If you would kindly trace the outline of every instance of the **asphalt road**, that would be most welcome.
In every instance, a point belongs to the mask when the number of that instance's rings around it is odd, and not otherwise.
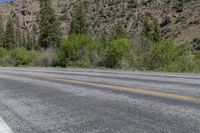
[[[131,72],[119,71],[97,70],[54,69],[36,68],[0,68],[0,117],[14,133],[200,133],[200,75],[194,74],[159,73],[147,72]],[[0,125],[1,128],[1,120]]]

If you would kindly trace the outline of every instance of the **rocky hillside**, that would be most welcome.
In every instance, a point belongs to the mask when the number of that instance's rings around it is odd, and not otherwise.
[[[179,42],[191,42],[196,37],[200,36],[200,0],[85,0],[85,7],[87,20],[90,25],[90,30],[92,35],[98,35],[102,33],[106,32],[110,33],[115,25],[119,22],[123,24],[125,31],[131,34],[138,34],[141,29],[141,21],[143,20],[143,16],[148,12],[159,20],[162,31],[163,37],[168,38],[172,38]],[[16,17],[17,16],[20,20],[20,24],[21,30],[26,31],[31,31],[34,24],[38,25],[37,24],[39,17],[39,4],[38,0],[17,0],[4,4],[0,4],[0,13],[4,18],[5,24],[8,16]],[[74,6],[77,0],[53,0],[53,4],[56,11],[59,17],[62,27],[63,33],[67,35],[70,28],[70,24],[72,17]]]

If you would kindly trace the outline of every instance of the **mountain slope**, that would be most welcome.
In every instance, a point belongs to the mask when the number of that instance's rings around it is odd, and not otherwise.
[[[149,0],[90,0],[86,0],[85,5],[86,9],[86,15],[88,22],[90,25],[90,30],[92,35],[99,35],[106,32],[110,33],[115,25],[119,22],[123,24],[125,31],[134,34],[138,34],[141,29],[141,24],[143,17],[146,13],[150,13],[153,16],[158,19],[161,25],[162,33],[163,37],[168,38],[172,38],[179,42],[191,42],[196,37],[200,36],[200,1],[198,0],[151,0],[153,2],[148,2]],[[5,4],[0,4],[0,14],[4,16],[5,23],[10,13],[12,17],[19,17],[20,21],[21,30],[26,31],[31,31],[33,25],[38,23],[39,15],[39,4],[38,0],[18,0]],[[61,23],[62,31],[66,36],[70,29],[70,24],[72,17],[74,6],[77,0],[54,0],[53,5],[59,17]]]

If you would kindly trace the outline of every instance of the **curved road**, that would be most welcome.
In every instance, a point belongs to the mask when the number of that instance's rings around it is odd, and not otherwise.
[[[194,74],[161,73],[143,72],[110,71],[106,70],[89,70],[45,68],[0,68],[0,127],[4,127],[1,121],[4,121],[7,128],[12,129],[8,133],[96,133],[200,133],[200,75]],[[7,133],[0,129],[0,133]]]

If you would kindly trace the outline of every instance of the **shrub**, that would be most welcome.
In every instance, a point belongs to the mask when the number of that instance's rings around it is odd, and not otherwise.
[[[183,10],[184,6],[182,2],[178,1],[174,4],[173,9],[177,10],[175,11],[177,12],[183,12]]]
[[[14,64],[15,66],[26,65],[30,65],[37,57],[37,52],[33,50],[31,51],[27,51],[26,49],[22,48],[17,48],[13,50],[12,53],[12,57],[14,60]]]
[[[0,58],[0,65],[3,66],[12,66],[13,64],[13,59],[11,55],[9,54],[5,55],[4,57]]]
[[[168,66],[170,63],[175,61],[176,59],[176,50],[175,46],[172,41],[161,41],[159,42],[154,44],[150,49],[148,57],[149,57],[147,62],[148,66],[147,67],[149,68],[146,68],[150,70],[159,69],[157,68]]]
[[[105,63],[106,67],[113,68],[120,67],[122,64],[123,60],[122,60],[124,56],[126,56],[127,53],[128,55],[129,50],[131,47],[131,41],[129,39],[123,38],[121,39],[119,39],[110,41],[110,42],[107,47],[108,47],[107,50],[106,61]]]
[[[0,58],[1,58],[7,55],[8,53],[9,52],[5,49],[1,47],[0,50]]]
[[[195,37],[192,42],[192,43],[194,50],[200,50],[200,37]]]
[[[200,71],[200,52],[198,51],[194,53],[194,56],[196,63],[197,68],[195,69],[198,71]]]
[[[35,60],[36,65],[43,66],[47,66],[45,67],[49,66],[53,66],[56,65],[56,64],[58,61],[57,51],[55,49],[51,48],[48,49],[39,51],[38,54],[36,61]]]
[[[68,66],[74,62],[76,64],[77,61],[79,65],[80,62],[88,62],[87,67],[89,67],[90,66],[91,58],[90,58],[92,53],[96,48],[96,42],[89,36],[88,35],[74,34],[75,35],[70,35],[68,38],[63,40],[61,44],[59,51],[60,64],[63,66]],[[79,66],[81,66],[80,64]]]
[[[10,54],[10,51],[7,50],[3,48],[0,48],[0,65],[4,66],[8,66],[13,64],[13,60]]]
[[[183,44],[178,46],[177,45],[176,49],[178,52],[178,56],[177,54],[178,60],[178,65],[180,66],[180,70],[178,71],[183,72],[191,72],[196,70],[197,68],[197,63],[195,59],[195,55],[191,52],[191,47],[190,49],[189,45]]]
[[[149,59],[147,63],[148,65],[147,69],[150,70],[155,70],[168,71],[179,72],[188,71],[192,71],[196,69],[196,65],[194,56],[191,52],[188,46],[186,45],[177,45],[172,41],[168,41],[164,40],[166,41],[161,41],[157,43],[152,46],[149,52]]]

